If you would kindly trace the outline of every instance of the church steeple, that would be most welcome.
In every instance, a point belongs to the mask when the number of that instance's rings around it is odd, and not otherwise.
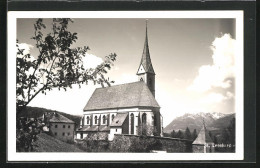
[[[144,81],[147,85],[150,90],[155,97],[155,73],[152,64],[150,56],[148,41],[147,21],[146,19],[146,27],[145,38],[144,47],[140,64],[137,72],[138,78],[140,81]]]

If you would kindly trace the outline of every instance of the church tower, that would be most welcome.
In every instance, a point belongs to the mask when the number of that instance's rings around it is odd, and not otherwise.
[[[143,81],[145,82],[155,98],[155,73],[152,64],[150,56],[148,43],[147,26],[147,19],[146,21],[146,30],[144,46],[143,52],[140,64],[137,72],[138,78],[139,81]]]

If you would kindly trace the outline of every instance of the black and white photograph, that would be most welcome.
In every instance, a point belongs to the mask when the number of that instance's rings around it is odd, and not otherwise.
[[[244,148],[243,133],[244,129],[243,113],[243,11],[131,11],[127,12],[119,11],[93,11],[91,12],[10,12],[8,20],[8,89],[9,93],[8,102],[8,159],[15,161],[43,161],[70,160],[74,161],[101,160],[242,160]]]

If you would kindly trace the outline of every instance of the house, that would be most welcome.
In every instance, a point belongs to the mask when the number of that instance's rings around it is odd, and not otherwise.
[[[67,118],[60,114],[55,112],[52,112],[50,113],[47,112],[43,114],[42,119],[42,121],[47,125],[42,129],[46,132],[49,132],[56,137],[62,139],[74,139],[75,127],[75,122]]]
[[[140,64],[136,74],[139,77],[137,82],[123,84],[102,88],[97,88],[91,96],[83,110],[83,116],[81,121],[80,128],[76,130],[77,139],[84,139],[89,134],[93,134],[100,133],[107,134],[109,140],[113,140],[114,134],[121,134],[140,135],[142,134],[158,136],[162,136],[162,117],[160,113],[160,107],[155,98],[155,75],[150,56],[147,31],[147,23],[146,25],[145,42]]]
[[[203,126],[199,133],[197,137],[192,144],[192,149],[193,153],[211,153],[215,152],[214,143],[209,134],[208,130],[206,128],[204,120],[203,121]]]

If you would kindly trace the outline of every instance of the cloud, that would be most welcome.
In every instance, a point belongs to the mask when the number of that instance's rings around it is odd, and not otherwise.
[[[214,92],[207,95],[199,100],[200,103],[212,104],[217,103],[221,103],[222,101],[232,99],[234,96],[234,94],[228,91],[226,94],[227,95],[224,95],[220,93],[216,93]]]
[[[202,103],[218,103],[222,102],[225,98],[226,97],[219,93],[210,93],[210,94],[206,96],[199,101]]]
[[[19,47],[20,50],[24,49],[23,50],[23,55],[19,54],[17,54],[17,57],[21,58],[25,56],[26,54],[30,54],[30,50],[33,48],[34,48],[34,46],[30,44],[24,43],[18,43],[18,45],[17,52]],[[27,61],[33,61],[36,59],[32,56],[29,58],[27,58]]]
[[[83,65],[85,69],[94,68],[95,68],[103,62],[103,59],[92,54],[86,53],[84,58],[83,56]]]
[[[123,84],[133,82],[137,82],[138,80],[136,75],[134,74],[124,73],[118,77],[117,78],[115,81],[115,84]]]
[[[226,79],[230,78],[234,78],[235,77],[234,68],[234,62],[235,44],[235,40],[231,38],[232,37],[228,34],[224,34],[221,38],[216,38],[212,43],[211,50],[212,48],[213,53],[212,57],[213,63],[212,65],[202,65],[199,69],[198,75],[194,80],[192,84],[186,89],[190,91],[205,92],[215,87],[219,87],[225,89],[231,87],[232,83],[232,81]]]

